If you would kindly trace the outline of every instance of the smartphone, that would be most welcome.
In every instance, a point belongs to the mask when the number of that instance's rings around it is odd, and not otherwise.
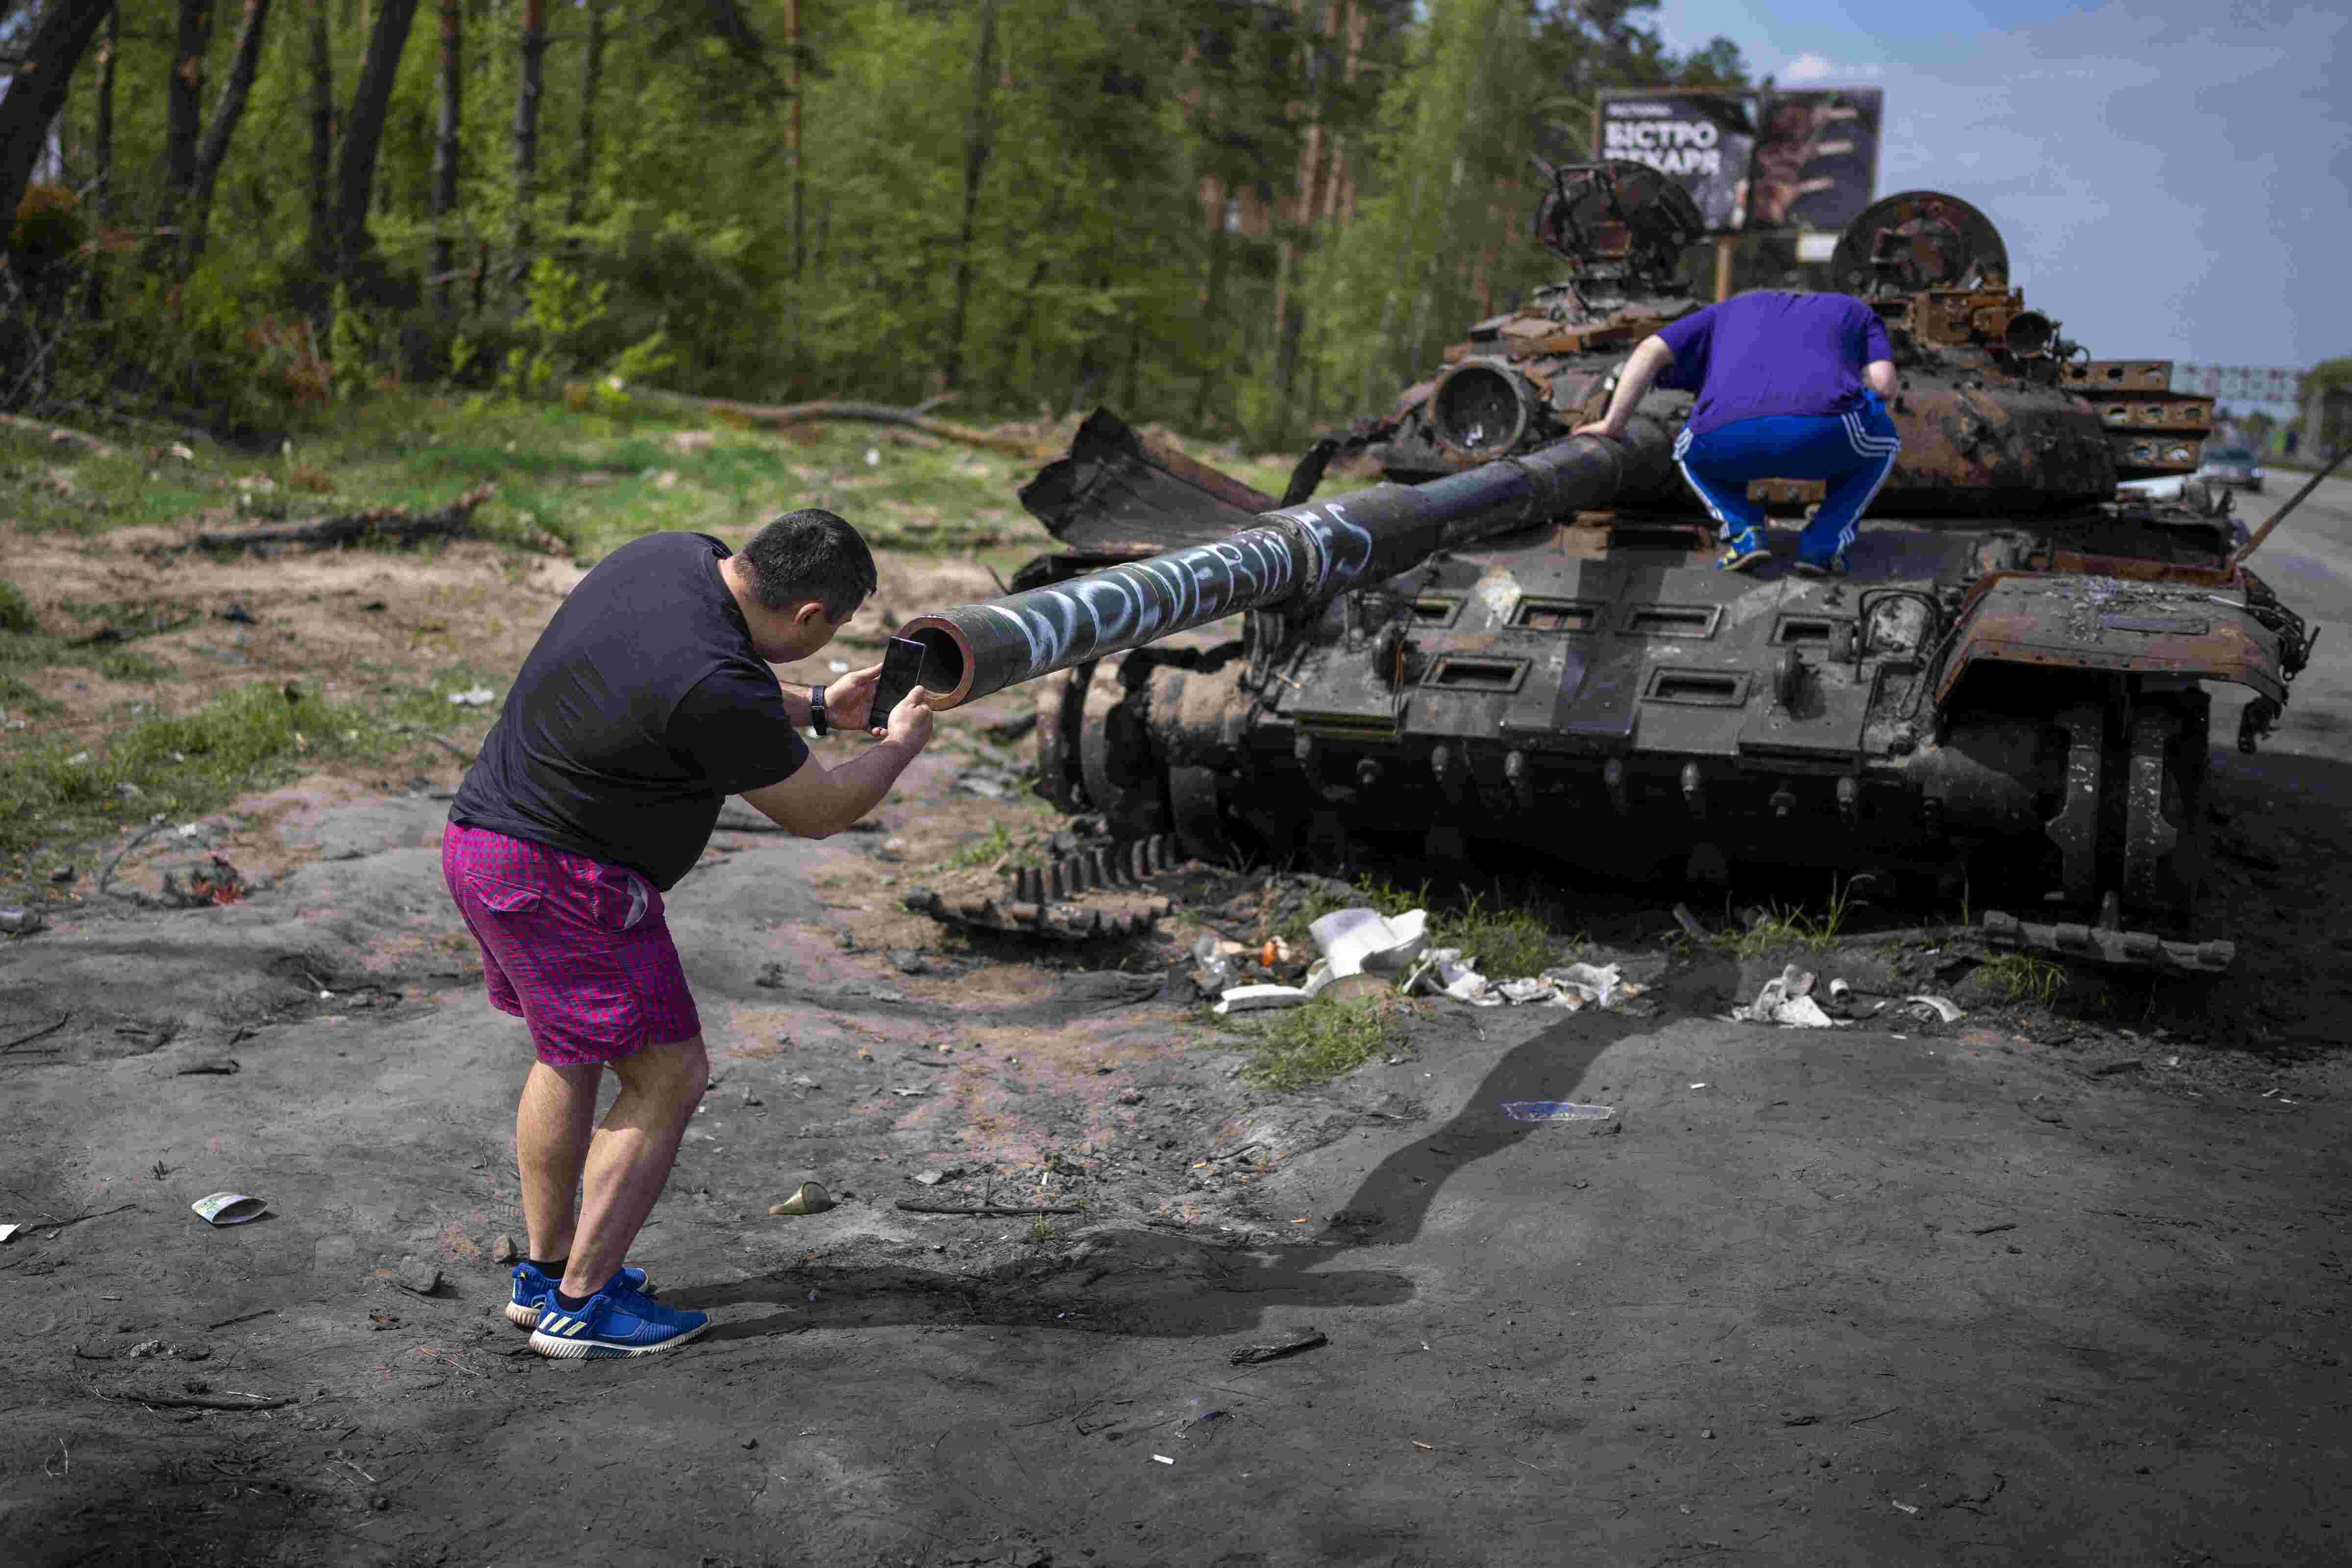
[[[886,727],[889,715],[919,683],[927,651],[923,643],[910,639],[893,636],[888,639],[883,664],[869,711],[869,726],[877,728]]]

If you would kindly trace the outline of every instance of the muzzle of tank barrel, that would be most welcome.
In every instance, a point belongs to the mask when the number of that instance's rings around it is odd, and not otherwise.
[[[1623,443],[1579,435],[1418,486],[1385,485],[1259,516],[1258,525],[1228,537],[988,601],[914,617],[897,631],[928,650],[920,680],[939,708],[957,706],[1015,684],[1125,651],[1246,611],[1327,600],[1351,588],[1391,578],[1439,551],[1607,504],[1619,495],[1653,489],[1671,471],[1670,439],[1663,424],[1637,417]]]

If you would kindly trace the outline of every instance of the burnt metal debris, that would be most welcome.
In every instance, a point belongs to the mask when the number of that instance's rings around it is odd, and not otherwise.
[[[2008,282],[2008,255],[1990,220],[1956,196],[1912,191],[1867,208],[1839,238],[1833,282],[1867,300],[1887,326],[1902,384],[1890,411],[1905,444],[1838,580],[1717,572],[1711,526],[1668,462],[1691,395],[1653,391],[1621,444],[1565,434],[1600,417],[1630,349],[1696,303],[1675,275],[1691,227],[1671,185],[1639,165],[1606,162],[1553,170],[1535,230],[1570,265],[1568,280],[1485,322],[1351,442],[1370,442],[1387,483],[1312,502],[1321,464],[1311,452],[1284,505],[1141,438],[1102,412],[1022,497],[1068,549],[1024,566],[1008,597],[918,618],[901,630],[931,650],[924,684],[961,703],[1020,681],[1036,682],[1041,792],[1067,809],[1099,811],[1122,841],[1168,833],[1192,857],[1255,852],[1343,862],[1398,854],[1560,863],[1636,876],[1719,875],[1731,866],[1888,874],[1988,903],[2022,896],[2048,925],[1994,921],[1999,939],[2108,962],[2207,971],[2228,962],[2228,944],[2189,940],[2204,841],[2210,682],[2252,690],[2240,740],[2250,747],[2283,707],[2312,633],[2235,555],[2244,538],[2224,495],[2185,478],[2176,499],[2118,489],[2126,480],[2191,473],[2212,403],[2170,392],[2165,361],[2091,359]],[[1759,482],[1750,494],[1783,512],[1818,498],[1819,486]],[[1239,614],[1238,637],[1165,640]]]

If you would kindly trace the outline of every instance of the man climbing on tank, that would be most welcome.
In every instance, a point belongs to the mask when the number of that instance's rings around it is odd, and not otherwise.
[[[1640,342],[1623,367],[1604,418],[1573,432],[1622,440],[1633,411],[1653,384],[1696,392],[1697,401],[1674,448],[1680,472],[1719,526],[1723,570],[1745,570],[1769,558],[1763,512],[1747,497],[1748,481],[1759,478],[1821,480],[1825,498],[1800,536],[1795,570],[1809,576],[1843,574],[1859,517],[1894,467],[1901,444],[1886,408],[1897,387],[1885,329],[1867,304],[1845,294],[1757,291],[1740,295],[1679,319]]]
[[[788,831],[818,839],[846,828],[876,807],[929,739],[934,716],[919,686],[886,716],[869,714],[881,666],[845,674],[828,687],[782,688],[771,666],[815,654],[877,588],[877,568],[862,538],[834,513],[804,509],[770,521],[737,554],[702,533],[656,532],[614,549],[581,580],[540,637],[454,801],[443,841],[445,881],[481,951],[489,1003],[526,1020],[537,1060],[523,1082],[516,1138],[529,1256],[516,1266],[507,1314],[541,1354],[566,1359],[635,1356],[676,1347],[703,1332],[706,1315],[665,1305],[625,1256],[667,1180],[684,1130],[709,1082],[708,1055],[661,898],[701,860],[726,795],[736,794]],[[831,768],[812,761],[800,728],[873,732],[880,741]],[[607,1067],[621,1087],[600,1125],[593,1113]]]

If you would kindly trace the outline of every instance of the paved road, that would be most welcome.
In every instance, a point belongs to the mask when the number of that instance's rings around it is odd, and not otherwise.
[[[2352,479],[2330,477],[2286,520],[2248,563],[2289,606],[2315,625],[2326,625],[2308,667],[2294,685],[2284,722],[2264,745],[2264,752],[2352,761]],[[2291,473],[2273,476],[2268,494],[2237,497],[2238,514],[2255,529],[2299,489],[2305,476]],[[2239,716],[2250,694],[2217,687],[2213,733],[2216,748],[2233,752]]]

